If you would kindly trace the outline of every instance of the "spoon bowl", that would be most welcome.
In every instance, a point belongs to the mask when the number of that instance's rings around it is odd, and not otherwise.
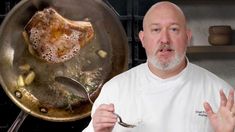
[[[76,92],[80,94],[77,95],[80,96],[80,97],[88,99],[91,104],[93,104],[93,102],[90,97],[89,93],[83,84],[76,80],[75,79],[63,76],[57,76],[55,77],[55,81],[56,81],[60,83],[68,86],[74,90],[76,90]],[[121,117],[117,114],[115,113],[113,113],[117,116],[119,125],[124,126],[122,127],[132,128],[136,127],[136,125],[130,124],[123,122]]]

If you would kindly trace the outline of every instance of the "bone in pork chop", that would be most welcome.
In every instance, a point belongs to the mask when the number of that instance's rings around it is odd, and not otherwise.
[[[94,31],[92,26],[90,22],[84,21],[72,21],[64,18],[53,9],[51,8],[47,8],[42,11],[37,11],[34,15],[30,20],[25,27],[23,32],[23,36],[25,40],[28,45],[29,52],[35,56],[41,59],[51,63],[56,63],[63,62],[70,59],[76,55],[80,49],[92,39],[94,35]]]

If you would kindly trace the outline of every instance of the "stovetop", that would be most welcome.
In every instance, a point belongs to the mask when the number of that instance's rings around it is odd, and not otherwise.
[[[130,47],[129,67],[132,67],[141,63],[145,62],[146,58],[144,51],[138,39],[138,33],[142,26],[143,15],[152,3],[156,2],[156,0],[148,0],[147,4],[145,0],[127,0],[123,1],[117,0],[107,0],[119,14],[119,18],[126,32],[128,39],[129,49]],[[29,115],[25,120],[21,126],[18,132],[34,132],[51,131],[74,132],[79,132],[83,130],[89,123],[91,118],[89,117],[77,121],[69,122],[51,122],[39,119],[35,117]],[[0,85],[0,132],[4,132],[8,130],[20,112],[21,111],[8,97]],[[0,24],[4,18],[7,14],[20,0],[0,0]]]

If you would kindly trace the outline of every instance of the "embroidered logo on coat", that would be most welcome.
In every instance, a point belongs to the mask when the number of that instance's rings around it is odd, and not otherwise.
[[[199,110],[196,110],[195,112],[198,116],[207,117],[207,116],[206,112],[202,110],[203,111]]]

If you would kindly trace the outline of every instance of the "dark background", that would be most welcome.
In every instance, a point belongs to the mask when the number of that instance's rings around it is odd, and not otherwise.
[[[128,38],[128,42],[130,51],[129,62],[129,66],[130,68],[136,65],[145,61],[146,57],[144,51],[139,42],[138,37],[138,33],[141,28],[143,15],[144,15],[146,11],[151,5],[158,1],[150,0],[107,0],[119,14],[119,18],[126,32]],[[85,118],[77,121],[71,122],[52,122],[46,121],[33,117],[29,115],[25,120],[19,130],[21,132],[34,132],[51,131],[74,132],[79,132],[83,130],[88,124],[90,120],[90,117]],[[5,93],[0,85],[0,132],[6,132],[11,125],[14,121],[21,110],[11,101]],[[0,0],[0,24],[4,19],[7,14],[20,0]]]

